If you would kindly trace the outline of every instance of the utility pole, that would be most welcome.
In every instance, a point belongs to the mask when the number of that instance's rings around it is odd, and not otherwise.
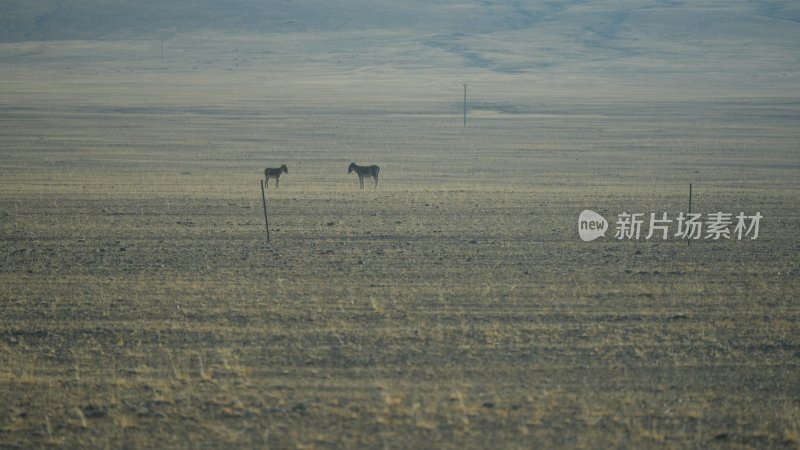
[[[466,126],[467,124],[467,83],[464,83],[464,92],[463,113],[463,125]]]

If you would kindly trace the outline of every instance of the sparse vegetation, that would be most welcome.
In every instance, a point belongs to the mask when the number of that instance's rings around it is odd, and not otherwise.
[[[278,448],[799,448],[800,442],[797,371],[800,360],[800,314],[795,297],[800,290],[797,166],[798,103],[771,94],[744,96],[631,94],[606,97],[602,82],[574,95],[563,79],[532,87],[529,76],[473,69],[474,103],[468,128],[461,125],[459,70],[335,66],[335,54],[320,62],[286,58],[279,52],[325,40],[300,34],[272,48],[274,36],[206,36],[173,38],[163,62],[154,47],[131,41],[3,44],[0,52],[0,302],[0,447],[161,448],[253,447]],[[684,211],[689,181],[695,185],[693,208],[699,211],[760,212],[764,217],[759,240],[714,242],[579,240],[575,224],[580,211],[589,207],[609,218],[622,211]],[[269,193],[273,245],[265,243],[259,179],[268,160],[292,166],[291,181]],[[351,160],[380,163],[381,185],[360,192],[345,167]]]

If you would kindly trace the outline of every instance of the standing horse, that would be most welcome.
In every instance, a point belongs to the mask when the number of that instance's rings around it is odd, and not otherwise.
[[[285,164],[278,168],[266,168],[264,172],[265,176],[265,186],[268,187],[268,182],[270,178],[275,178],[275,185],[276,189],[278,188],[280,175],[284,173],[288,173],[288,169]]]
[[[374,179],[376,189],[378,182],[378,177],[380,169],[378,165],[364,166],[359,166],[354,163],[351,163],[348,169],[348,175],[354,171],[355,171],[359,179],[360,189],[364,189],[364,177],[370,177]]]

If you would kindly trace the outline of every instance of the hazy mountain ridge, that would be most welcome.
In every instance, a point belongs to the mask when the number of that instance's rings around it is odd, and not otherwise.
[[[627,86],[641,85],[648,89],[666,82],[678,90],[703,85],[732,91],[762,89],[794,95],[790,87],[800,79],[800,54],[796,45],[800,40],[800,5],[788,0],[705,0],[689,2],[674,0],[585,0],[528,2],[521,0],[411,0],[400,2],[389,0],[348,0],[333,2],[318,0],[137,0],[8,0],[0,4],[0,42],[76,40],[99,41],[168,40],[169,55],[175,56],[189,36],[213,36],[216,32],[244,39],[244,43],[220,49],[220,54],[232,54],[239,48],[252,61],[262,61],[266,51],[275,58],[267,62],[314,64],[316,73],[390,67],[405,70],[428,68],[487,71],[503,74],[591,77],[625,80]],[[0,56],[26,55],[29,49],[6,46]]]
[[[223,2],[208,0],[129,1],[97,0],[81,1],[59,0],[11,0],[0,7],[0,39],[5,41],[79,39],[120,39],[136,37],[168,36],[174,33],[204,30],[235,32],[248,32],[327,31],[412,26],[420,32],[448,28],[446,22],[463,20],[466,26],[475,27],[480,23],[469,16],[480,16],[477,3],[407,1],[403,2],[350,0],[343,2],[330,2],[315,0],[282,0],[278,1],[234,0]],[[497,24],[489,24],[482,29],[495,29]],[[498,6],[484,5],[484,10]]]
[[[699,21],[709,24],[727,19],[784,21],[800,24],[800,6],[788,1],[718,1],[684,2],[672,0],[625,1],[589,0],[527,2],[520,0],[438,0],[430,1],[350,0],[333,2],[317,0],[161,0],[7,0],[0,5],[0,41],[83,39],[112,39],[166,37],[174,33],[204,30],[232,32],[262,32],[359,30],[377,28],[411,28],[420,33],[449,34],[474,34],[523,30],[553,22],[570,25],[584,25],[575,16],[584,16],[586,31],[596,33],[599,39],[615,38],[622,27],[638,25],[631,20],[643,12],[665,14],[671,10],[689,11],[698,16]],[[683,16],[684,22],[673,22],[674,17],[664,18],[663,23],[679,28],[691,17]]]

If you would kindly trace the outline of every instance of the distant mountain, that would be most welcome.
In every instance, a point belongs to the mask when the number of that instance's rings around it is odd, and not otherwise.
[[[0,0],[0,42],[67,40],[169,39],[201,32],[207,36],[216,33],[262,35],[271,42],[271,51],[288,55],[303,55],[333,64],[350,61],[351,66],[455,67],[484,70],[506,74],[534,74],[556,79],[563,76],[604,77],[612,84],[625,78],[627,86],[652,86],[667,82],[680,89],[722,88],[734,93],[759,87],[796,96],[795,84],[800,78],[800,2],[793,0],[438,0]]]
[[[670,27],[675,35],[700,31],[692,28],[748,25],[767,26],[769,21],[800,23],[800,3],[793,0],[591,0],[536,1],[515,0],[164,0],[3,0],[0,4],[0,41],[85,39],[119,39],[156,36],[167,37],[175,33],[205,30],[232,32],[330,31],[384,28],[406,28],[417,33],[456,34],[465,35],[519,30],[561,23],[568,33],[573,26],[583,27],[598,38],[614,37],[623,31],[643,26]],[[571,20],[581,16],[584,23]]]
[[[234,32],[328,31],[379,28],[408,28],[421,32],[467,33],[497,31],[525,27],[569,5],[582,2],[530,2],[531,6],[523,7],[520,1],[404,0],[100,0],[4,0],[0,5],[0,41],[84,39],[119,39],[158,35],[166,36],[178,32],[209,30]]]

